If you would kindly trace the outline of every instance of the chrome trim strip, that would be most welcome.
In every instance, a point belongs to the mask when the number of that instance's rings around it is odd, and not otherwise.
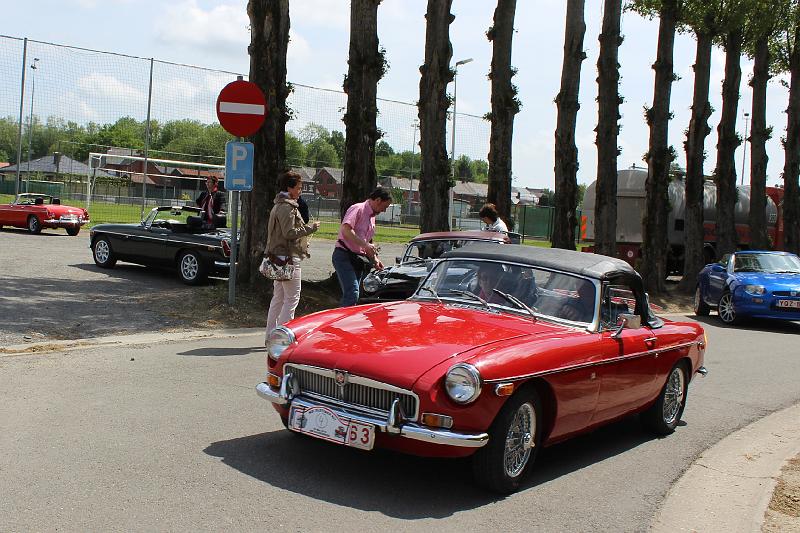
[[[635,353],[604,360],[574,365],[551,370],[537,372],[530,374],[511,377],[507,377],[485,380],[483,384],[494,384],[507,381],[517,381],[565,372],[587,368],[601,366],[631,359],[635,359],[651,355],[658,355],[661,353],[683,348],[690,347],[696,343],[696,341],[693,341],[671,346],[659,348],[652,350]]]
[[[113,231],[94,230],[96,235],[114,235],[122,237],[161,241],[161,242],[168,243],[183,244],[201,247],[219,249],[223,248],[221,244],[218,245],[214,243],[203,243],[170,239],[166,239],[162,238],[166,233],[160,237],[143,235],[133,235],[128,233],[112,232]]]

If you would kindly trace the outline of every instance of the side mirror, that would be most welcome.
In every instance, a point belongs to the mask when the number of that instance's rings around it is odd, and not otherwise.
[[[617,338],[620,336],[623,329],[639,329],[641,326],[641,318],[639,315],[623,313],[618,316],[618,327],[611,336],[611,338]]]

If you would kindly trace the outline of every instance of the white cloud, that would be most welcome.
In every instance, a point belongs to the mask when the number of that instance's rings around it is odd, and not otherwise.
[[[77,86],[85,95],[102,98],[107,98],[119,102],[140,101],[146,101],[146,94],[134,87],[124,83],[114,76],[97,73],[92,73],[77,80]]]
[[[304,25],[322,27],[327,31],[334,30],[349,31],[350,8],[349,3],[341,0],[302,0],[290,2],[290,16],[291,20],[302,21]]]
[[[163,43],[168,44],[201,49],[207,52],[223,55],[234,53],[244,54],[249,43],[249,17],[240,2],[217,5],[207,10],[199,6],[197,0],[185,0],[167,6],[162,16],[155,18],[154,25],[155,38]]]

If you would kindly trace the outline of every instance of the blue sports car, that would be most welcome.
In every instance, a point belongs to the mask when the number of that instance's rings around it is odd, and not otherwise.
[[[707,316],[711,308],[715,307],[721,320],[726,324],[734,324],[748,317],[800,321],[800,258],[796,255],[785,252],[761,251],[739,251],[734,254],[726,255],[717,263],[706,265],[700,273],[694,299],[694,311],[697,316]]]

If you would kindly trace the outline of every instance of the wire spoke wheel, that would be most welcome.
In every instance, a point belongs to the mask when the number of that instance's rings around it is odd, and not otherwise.
[[[685,381],[685,376],[680,367],[675,367],[670,374],[666,386],[664,393],[664,399],[662,411],[663,420],[666,425],[672,425],[676,423],[682,409],[684,401]]]
[[[505,442],[504,465],[506,473],[509,477],[516,477],[523,471],[530,457],[535,442],[536,416],[533,406],[526,402],[519,407],[517,411],[507,433]]]

